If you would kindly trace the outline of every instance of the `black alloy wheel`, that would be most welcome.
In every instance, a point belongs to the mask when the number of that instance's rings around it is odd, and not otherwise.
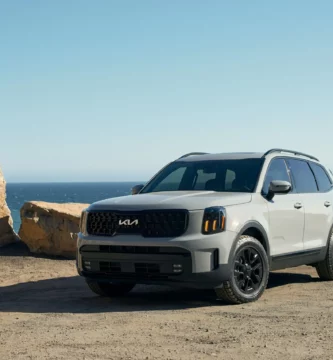
[[[246,294],[250,294],[257,291],[259,288],[263,279],[263,262],[261,257],[258,251],[251,247],[244,248],[238,253],[235,261],[234,270],[235,281],[237,286],[240,291]]]

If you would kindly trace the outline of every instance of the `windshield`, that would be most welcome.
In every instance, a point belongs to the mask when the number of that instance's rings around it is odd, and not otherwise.
[[[227,160],[221,160],[194,162],[174,162],[168,165],[148,183],[141,193],[159,192],[166,191],[190,191],[201,190],[223,192],[254,192],[263,162],[263,159],[258,159]]]

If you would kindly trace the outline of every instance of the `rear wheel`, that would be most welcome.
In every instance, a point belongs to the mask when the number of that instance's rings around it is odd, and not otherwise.
[[[232,263],[232,272],[229,280],[224,282],[220,288],[216,288],[215,291],[218,298],[228,303],[235,304],[245,303],[255,301],[261,297],[267,285],[269,274],[269,266],[267,254],[261,243],[256,238],[245,235],[240,237],[235,250]]]
[[[330,235],[330,237],[326,256],[324,260],[320,262],[316,265],[316,269],[320,279],[328,281],[332,281],[333,279],[333,230],[332,228]]]
[[[124,295],[131,291],[134,287],[136,285],[132,283],[126,283],[116,284],[99,282],[88,279],[86,279],[86,282],[89,288],[95,293],[100,296],[107,297],[116,297]]]

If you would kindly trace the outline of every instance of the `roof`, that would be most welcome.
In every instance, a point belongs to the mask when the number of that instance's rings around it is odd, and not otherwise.
[[[184,161],[188,162],[197,161],[201,161],[222,160],[237,160],[255,158],[262,158],[264,154],[265,153],[253,152],[236,152],[234,153],[222,153],[212,154],[192,155],[188,155],[188,156],[177,159],[176,161]]]

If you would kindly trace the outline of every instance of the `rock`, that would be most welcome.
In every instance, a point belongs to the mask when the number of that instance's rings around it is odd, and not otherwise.
[[[58,255],[70,258],[75,258],[77,237],[79,230],[79,225],[81,213],[83,209],[87,208],[90,204],[70,203],[66,203],[62,204],[34,201],[30,202],[26,202],[22,207],[20,211],[21,219],[21,225],[19,233],[20,238],[29,248],[31,252],[38,253],[42,253],[50,255]]]
[[[3,174],[0,168],[0,246],[6,245],[10,243],[15,242],[19,239],[13,229],[13,222],[10,211],[7,205],[6,200],[6,183]]]

